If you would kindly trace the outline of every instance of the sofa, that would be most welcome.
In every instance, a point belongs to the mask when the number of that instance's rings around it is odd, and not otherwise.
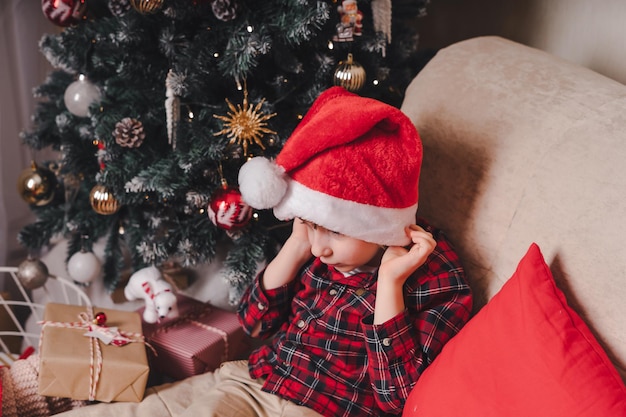
[[[626,185],[626,86],[599,74],[538,50],[498,37],[480,37],[457,43],[439,51],[408,87],[402,107],[421,133],[424,149],[418,213],[446,231],[459,252],[475,294],[477,314],[451,342],[420,379],[405,411],[406,415],[518,416],[626,415],[624,381],[626,377]]]
[[[626,416],[626,244],[626,167],[626,85],[538,50],[498,37],[479,37],[454,44],[439,51],[408,87],[402,109],[414,121],[423,140],[424,152],[418,214],[445,231],[462,257],[475,297],[475,315],[430,365],[411,393],[404,411],[404,416]],[[174,415],[185,407],[180,400],[193,401],[194,385],[183,380],[175,390],[150,388],[148,394],[157,396]],[[81,415],[103,415],[107,407],[114,406],[116,415],[160,415],[155,409],[134,404],[126,409],[107,404],[87,407]]]

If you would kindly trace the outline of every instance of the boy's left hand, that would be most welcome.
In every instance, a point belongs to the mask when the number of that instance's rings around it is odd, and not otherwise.
[[[423,265],[436,246],[436,242],[432,234],[428,232],[418,225],[412,225],[404,230],[411,239],[412,244],[409,248],[397,246],[392,246],[388,248],[383,255],[379,271],[379,277],[395,281],[398,284],[404,284],[404,281],[418,268]]]

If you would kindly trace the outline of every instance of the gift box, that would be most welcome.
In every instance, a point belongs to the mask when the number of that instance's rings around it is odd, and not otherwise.
[[[178,380],[194,375],[212,371],[225,361],[246,358],[250,350],[251,340],[244,332],[235,313],[199,301],[183,295],[177,294],[177,300],[179,316],[154,323],[142,322],[143,330],[146,340],[155,351],[157,355],[150,354],[150,363],[153,370],[168,377]],[[143,309],[139,309],[141,315]]]
[[[40,366],[38,382],[39,395],[71,398],[77,400],[95,400],[104,402],[121,401],[138,402],[142,400],[149,375],[149,369],[145,343],[142,335],[141,318],[136,312],[94,308],[92,312],[90,307],[52,303],[48,303],[45,308],[40,341]],[[97,326],[94,320],[94,313],[100,317],[106,317],[106,322],[101,326]]]

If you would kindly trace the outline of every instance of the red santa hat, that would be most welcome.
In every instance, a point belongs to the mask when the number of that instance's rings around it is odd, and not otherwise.
[[[257,209],[273,209],[277,219],[288,220],[298,217],[351,237],[383,245],[405,245],[410,242],[403,228],[414,223],[418,202],[418,184],[422,158],[422,145],[418,134],[410,119],[398,109],[374,99],[360,97],[340,87],[332,87],[320,95],[292,134],[275,160],[271,161],[263,157],[256,157],[243,164],[239,174],[239,186],[244,202]]]

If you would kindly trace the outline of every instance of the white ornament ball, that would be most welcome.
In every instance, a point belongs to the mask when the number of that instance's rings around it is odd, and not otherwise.
[[[80,285],[87,286],[99,276],[101,272],[101,264],[99,260],[93,252],[84,251],[80,251],[71,256],[67,264],[67,270],[70,277],[76,283]]]
[[[78,80],[70,84],[67,88],[64,95],[64,101],[67,108],[74,115],[81,117],[87,117],[89,114],[89,107],[94,103],[100,101],[101,97],[101,93],[97,86],[87,80],[85,76],[81,74]]]

